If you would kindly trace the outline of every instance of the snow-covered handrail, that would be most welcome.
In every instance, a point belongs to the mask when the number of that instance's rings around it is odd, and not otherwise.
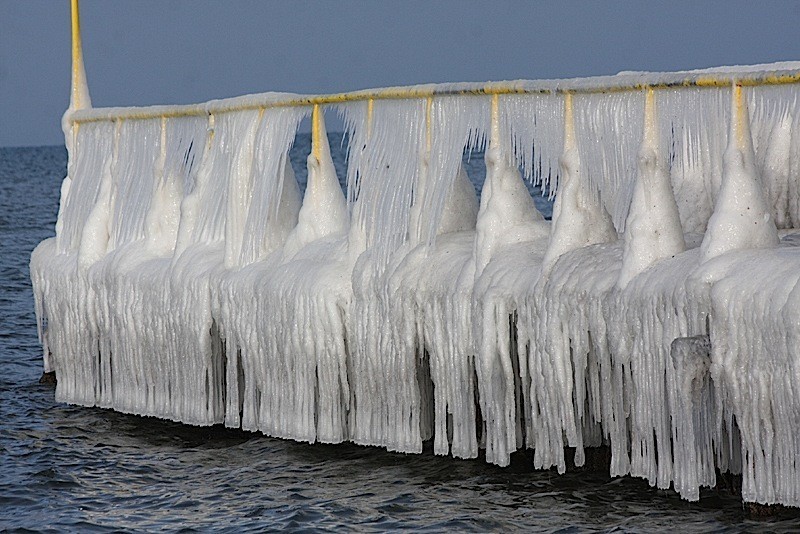
[[[213,100],[206,103],[189,105],[97,108],[75,111],[70,117],[71,122],[82,123],[109,120],[128,120],[198,116],[236,111],[281,107],[299,107],[374,100],[391,100],[422,99],[440,96],[536,95],[616,93],[649,89],[708,88],[728,87],[734,84],[745,87],[794,84],[800,82],[800,61],[742,67],[722,67],[702,70],[666,73],[621,73],[616,75],[574,79],[501,81],[497,82],[429,84],[371,89],[336,94],[306,95],[286,93],[264,93],[226,99]]]

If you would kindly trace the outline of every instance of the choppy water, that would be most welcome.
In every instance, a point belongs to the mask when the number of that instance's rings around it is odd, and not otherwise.
[[[478,462],[424,455],[405,455],[351,445],[306,445],[220,428],[197,428],[97,409],[78,408],[55,403],[52,387],[37,384],[42,372],[27,265],[33,246],[53,232],[61,180],[65,172],[66,154],[62,147],[0,149],[0,530],[28,529],[53,531],[223,529],[240,532],[282,529],[323,530],[342,528],[361,530],[503,531],[510,530],[565,532],[616,531],[789,531],[800,527],[797,517],[757,521],[745,520],[739,499],[725,492],[705,491],[699,504],[681,501],[673,492],[651,489],[641,480],[614,478],[579,470],[559,477],[554,471],[531,471],[522,460],[506,470]],[[301,181],[307,141],[293,151],[293,161]],[[475,181],[481,181],[479,160],[469,167]]]

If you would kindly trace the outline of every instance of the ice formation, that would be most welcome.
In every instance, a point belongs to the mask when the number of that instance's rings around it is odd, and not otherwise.
[[[575,463],[583,463],[585,447],[607,444],[612,450],[611,475],[637,475],[692,500],[715,481],[715,469],[742,473],[744,500],[800,506],[800,358],[800,249],[791,229],[800,221],[800,151],[796,83],[770,83],[798,73],[798,63],[671,74],[627,73],[605,78],[505,84],[503,92],[461,84],[407,88],[404,98],[391,98],[392,89],[329,100],[268,93],[196,106],[90,110],[87,96],[64,117],[69,157],[54,238],[43,241],[32,254],[31,271],[46,371],[57,371],[57,400],[204,425],[217,423],[308,442],[351,442],[416,453],[431,438],[436,453],[471,459],[485,448],[487,461],[506,466],[515,449],[532,448],[535,467],[565,469],[564,447],[576,447]],[[334,168],[324,122],[325,108],[340,112],[349,144],[345,195]],[[307,187],[302,198],[287,155],[301,121],[310,114],[313,128]],[[461,161],[472,150],[485,150],[486,177],[479,200]],[[556,198],[552,223],[538,212],[524,184],[526,178],[547,187]],[[761,81],[742,85],[708,84],[715,75]]]

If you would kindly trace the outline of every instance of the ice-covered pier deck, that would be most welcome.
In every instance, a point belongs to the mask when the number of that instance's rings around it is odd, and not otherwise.
[[[585,447],[606,444],[612,450],[611,475],[637,475],[692,500],[715,481],[715,469],[742,474],[745,501],[800,506],[800,239],[793,229],[800,227],[800,64],[792,63],[662,74],[636,73],[578,80],[420,86],[325,96],[262,94],[192,106],[91,109],[77,43],[72,104],[64,119],[69,160],[54,237],[39,244],[32,257],[31,269],[46,370],[58,373],[57,400],[203,425],[219,423],[301,441],[354,442],[419,453],[424,440],[433,439],[435,453],[472,459],[485,447],[487,461],[506,466],[513,450],[532,448],[535,467],[565,469],[564,447],[574,447],[580,465]],[[336,110],[344,120],[348,150],[346,196],[335,173],[324,125],[324,110]],[[307,187],[302,199],[287,156],[301,120],[310,115],[313,128]],[[485,148],[486,178],[479,200],[462,167],[462,154]],[[556,196],[552,222],[537,212],[523,180],[537,181]]]

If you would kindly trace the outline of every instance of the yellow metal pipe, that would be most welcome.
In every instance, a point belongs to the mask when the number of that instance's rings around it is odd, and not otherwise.
[[[644,139],[643,143],[650,144],[653,140],[658,138],[658,130],[657,132],[658,123],[656,101],[655,91],[651,88],[647,88],[645,91],[646,95],[645,99],[644,116]]]
[[[315,104],[312,113],[312,152],[317,162],[321,162],[321,141],[322,143],[321,134],[321,112],[319,104]]]
[[[83,59],[79,10],[79,0],[71,0],[71,30],[72,52],[72,71],[70,108],[76,110],[91,107],[91,103],[89,99],[87,83]]]
[[[566,93],[564,100],[564,144],[565,150],[572,148],[575,144],[574,119],[572,93]]]
[[[500,95],[496,94],[492,96],[491,105],[491,109],[490,122],[491,126],[490,133],[490,146],[497,146],[500,142],[500,124],[499,101]]]
[[[370,98],[368,101],[367,110],[367,138],[370,139],[372,131],[372,126],[374,110],[374,99]]]
[[[71,0],[71,32],[72,54],[72,91],[73,97],[77,97],[76,92],[76,80],[80,77],[79,66],[82,61],[82,48],[80,27],[79,4],[79,0]],[[80,102],[73,102],[78,106]]]
[[[746,127],[749,120],[748,112],[745,101],[743,97],[741,86],[735,85],[733,88],[732,103],[733,111],[731,121],[735,124],[736,140],[737,146],[741,152],[746,151],[749,141],[746,137],[750,130]]]
[[[434,86],[420,87],[403,87],[335,94],[291,97],[278,101],[226,106],[225,103],[187,106],[165,111],[146,108],[121,109],[119,114],[110,113],[114,118],[145,119],[163,116],[167,118],[197,116],[230,111],[249,110],[264,108],[320,106],[362,101],[368,101],[368,117],[371,117],[374,100],[390,100],[417,99],[450,96],[497,96],[517,94],[596,94],[684,88],[715,88],[728,87],[735,83],[741,86],[770,86],[800,83],[800,71],[786,74],[726,74],[695,77],[658,84],[635,83],[628,85],[607,85],[570,87],[568,82],[561,83],[559,87],[523,87],[517,82],[502,82],[459,88],[448,88],[438,89]],[[109,116],[77,117],[72,118],[76,122],[91,122],[108,120]],[[78,39],[78,51],[81,46]]]
[[[652,87],[648,87],[645,91],[646,95],[645,102],[645,116],[649,113],[655,114],[655,92]]]

